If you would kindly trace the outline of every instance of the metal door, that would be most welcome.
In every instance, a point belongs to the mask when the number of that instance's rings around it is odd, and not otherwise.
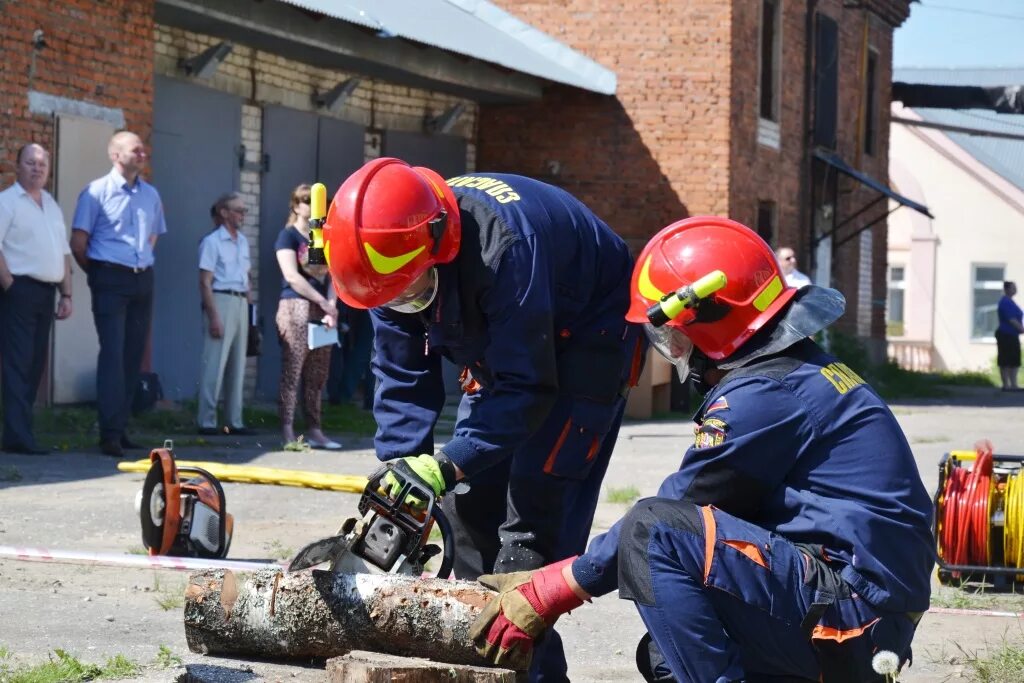
[[[194,398],[198,387],[203,332],[198,284],[198,244],[213,227],[209,209],[219,195],[239,188],[238,147],[240,143],[241,115],[241,98],[204,87],[157,75],[155,84],[154,117],[151,164],[153,183],[162,196],[168,232],[159,238],[155,252],[155,290],[152,335],[152,367],[159,374],[166,398],[177,400]]]
[[[428,135],[416,133],[395,131],[387,131],[384,136],[383,149],[385,155],[401,159],[413,165],[425,166],[434,170],[446,179],[466,173],[466,140],[462,137],[447,135]]]
[[[73,313],[69,319],[55,322],[54,326],[51,368],[52,401],[57,404],[93,401],[96,395],[96,373],[99,345],[91,309],[91,293],[86,281],[86,274],[77,264],[72,263]],[[57,141],[54,162],[55,198],[61,208],[69,236],[78,195],[89,182],[108,173],[111,165],[106,146],[114,131],[114,126],[107,122],[60,114],[57,121]]]

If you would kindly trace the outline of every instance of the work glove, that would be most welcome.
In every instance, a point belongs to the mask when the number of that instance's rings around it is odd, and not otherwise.
[[[454,465],[440,452],[434,456],[424,454],[400,458],[423,483],[433,491],[436,497],[440,497],[447,490],[455,484],[455,478]],[[401,493],[401,484],[392,472],[388,472],[382,480],[382,484],[387,495],[393,499]],[[426,501],[410,494],[405,501],[412,507],[421,509],[426,507]]]
[[[482,584],[499,592],[484,608],[471,627],[470,634],[478,652],[495,665],[520,670],[528,669],[532,657],[534,643],[548,627],[552,626],[560,615],[582,605],[583,601],[573,591],[562,575],[563,568],[577,559],[573,557],[536,570],[504,574],[484,575],[477,580]]]

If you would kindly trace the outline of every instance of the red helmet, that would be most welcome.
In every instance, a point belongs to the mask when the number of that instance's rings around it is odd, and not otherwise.
[[[456,256],[460,244],[461,228],[459,211],[454,194],[440,175],[430,169],[412,166],[395,158],[380,158],[369,162],[349,177],[338,190],[327,214],[323,232],[325,254],[333,281],[340,298],[348,305],[357,308],[372,308],[391,302],[434,265],[449,262]]]
[[[712,360],[722,360],[734,353],[763,326],[775,317],[795,295],[796,290],[786,285],[773,251],[754,231],[732,220],[710,216],[698,216],[676,222],[663,229],[648,242],[637,261],[631,284],[631,304],[626,318],[631,322],[649,323],[647,311],[665,296],[718,270],[725,274],[725,285],[695,307],[686,309],[657,330],[649,324],[649,336],[662,353],[685,364],[691,342]]]

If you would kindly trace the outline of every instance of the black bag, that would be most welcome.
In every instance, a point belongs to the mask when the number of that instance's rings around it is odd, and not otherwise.
[[[249,304],[249,321],[246,357],[253,357],[261,355],[262,349],[262,317],[258,316],[256,304]]]
[[[138,380],[133,398],[132,407],[132,411],[134,415],[138,415],[153,408],[157,401],[162,400],[164,396],[161,384],[157,373],[141,373]]]

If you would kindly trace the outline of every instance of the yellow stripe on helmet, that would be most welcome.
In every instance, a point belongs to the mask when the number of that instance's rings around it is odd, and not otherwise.
[[[375,250],[373,246],[367,242],[364,242],[364,247],[371,265],[376,272],[382,275],[388,275],[395,272],[410,262],[425,249],[425,246],[421,246],[414,250],[397,256],[390,257],[382,254]]]
[[[650,278],[649,270],[653,257],[649,255],[641,268],[638,280],[638,290],[641,296],[652,301],[660,301],[666,294],[656,287]]]
[[[777,274],[764,290],[754,299],[753,304],[757,310],[763,312],[775,301],[783,290],[783,285],[780,277]]]

